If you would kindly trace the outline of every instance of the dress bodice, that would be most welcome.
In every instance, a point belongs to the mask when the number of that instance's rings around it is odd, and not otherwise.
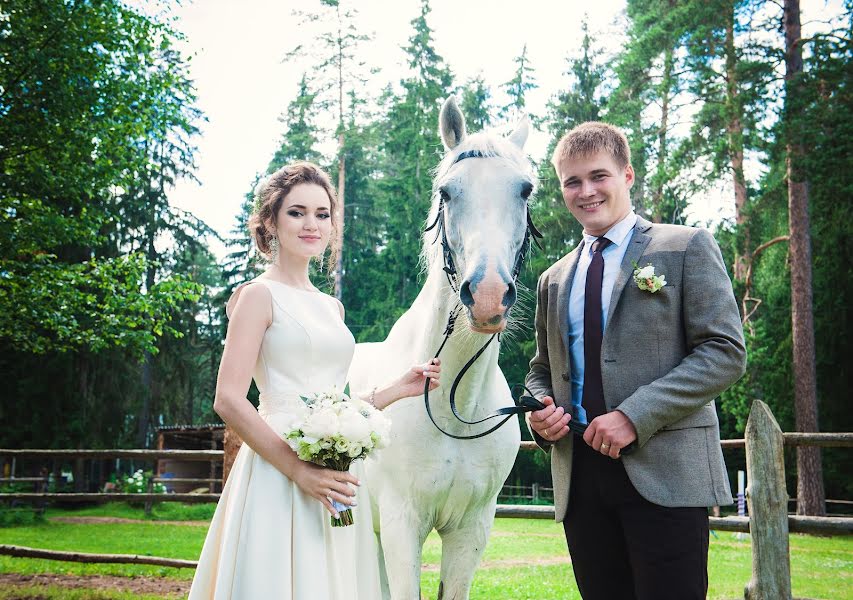
[[[342,320],[337,301],[322,292],[301,290],[272,280],[258,278],[270,291],[272,298],[272,323],[265,333],[254,372],[256,385],[262,394],[268,393],[283,394],[293,392],[301,394],[326,391],[332,386],[343,389],[354,352],[355,342],[351,333]]]
[[[250,283],[265,285],[271,296],[272,320],[264,335],[252,376],[260,392],[259,412],[265,417],[275,412],[288,411],[301,407],[300,395],[328,391],[335,387],[341,391],[346,384],[349,367],[354,353],[355,343],[353,336],[342,320],[338,304],[334,298],[320,292],[303,290],[269,279],[258,277]]]

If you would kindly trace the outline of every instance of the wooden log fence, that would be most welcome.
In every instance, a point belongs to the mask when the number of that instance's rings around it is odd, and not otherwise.
[[[709,517],[709,527],[714,530],[751,533],[753,558],[752,578],[745,589],[746,600],[757,600],[761,598],[791,599],[789,534],[853,535],[853,517],[814,517],[789,515],[782,450],[784,446],[853,447],[853,433],[782,433],[767,405],[757,399],[752,406],[744,438],[720,441],[723,449],[742,448],[746,449],[748,486],[746,490],[749,517]],[[149,480],[149,494],[109,493],[50,493],[45,491],[28,493],[0,493],[0,501],[18,500],[25,501],[99,502],[121,500],[145,502],[147,511],[153,502],[164,501],[197,502],[216,502],[221,495],[214,493],[184,494],[153,494],[153,483],[212,483],[218,480],[206,478],[196,479],[155,477]],[[222,461],[224,452],[214,450],[0,450],[0,457],[12,457],[13,464],[18,458],[75,459],[78,465],[82,459],[108,459],[125,458],[152,461],[162,458],[207,461]],[[101,555],[73,552],[63,552],[4,545],[0,545],[0,555],[86,562],[132,563],[193,568],[197,562],[157,557],[130,555]],[[499,504],[496,508],[496,517],[555,519],[554,507],[546,505],[519,505]],[[44,486],[46,478],[11,478],[3,478],[0,483],[31,483]],[[520,449],[528,451],[539,448],[533,441],[521,442]],[[552,488],[533,488],[531,499],[536,499],[538,493]],[[838,504],[853,504],[842,499]]]

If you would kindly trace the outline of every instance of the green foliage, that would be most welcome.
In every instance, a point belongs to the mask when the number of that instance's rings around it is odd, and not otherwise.
[[[296,96],[278,120],[286,126],[286,132],[279,147],[269,165],[267,173],[271,173],[283,166],[298,159],[318,163],[322,161],[322,156],[315,148],[317,143],[316,128],[313,122],[313,115],[317,93],[310,90],[307,74],[303,73]]]
[[[348,280],[366,288],[361,293],[367,296],[367,306],[346,304],[362,314],[348,314],[348,321],[353,323],[359,340],[382,338],[419,292],[419,257],[421,249],[421,231],[428,212],[431,196],[431,171],[440,159],[442,148],[437,129],[440,104],[451,87],[452,75],[433,47],[432,32],[427,21],[430,11],[428,3],[423,1],[419,15],[412,22],[413,32],[405,49],[406,61],[410,68],[410,75],[400,83],[401,93],[388,92],[382,100],[387,109],[377,128],[364,133],[379,141],[378,167],[383,174],[382,178],[362,188],[376,191],[375,200],[369,203],[370,209],[385,220],[379,228],[375,222],[363,222],[373,230],[364,232],[379,239],[374,258],[363,261],[358,269],[346,272]],[[374,274],[374,278],[367,279],[368,274]]]
[[[491,126],[493,120],[491,102],[491,93],[482,75],[478,74],[475,78],[469,80],[461,91],[461,100],[459,105],[464,115],[467,129],[473,132],[480,131]]]
[[[131,150],[150,136],[145,117],[157,115],[158,131],[168,132],[175,117],[175,96],[188,102],[178,68],[180,57],[169,49],[176,35],[164,24],[155,22],[118,2],[90,3],[14,2],[5,2],[0,40],[1,138],[0,216],[0,336],[24,352],[59,352],[87,348],[98,351],[111,346],[127,347],[138,353],[156,351],[155,338],[168,331],[170,307],[197,291],[178,277],[147,296],[140,288],[139,269],[152,268],[154,256],[146,264],[133,254],[117,256],[109,232],[127,212],[116,212],[115,190],[133,185],[135,173],[144,166]]]
[[[122,493],[129,493],[142,494],[149,493],[149,485],[150,481],[154,476],[153,472],[149,471],[144,472],[140,469],[130,476],[122,476],[116,479],[117,492]],[[162,494],[166,494],[166,487],[161,483],[154,483],[152,487],[151,493]]]
[[[175,49],[182,36],[172,28],[168,7],[156,17],[121,2],[12,2],[4,3],[0,40],[0,163],[0,340],[3,374],[14,378],[15,400],[0,408],[3,418],[29,424],[30,428],[3,428],[2,445],[58,446],[119,446],[136,430],[138,443],[145,445],[152,414],[182,395],[175,388],[191,388],[190,395],[213,392],[198,383],[211,369],[177,370],[188,362],[210,365],[198,348],[219,359],[218,323],[200,315],[220,277],[210,277],[214,262],[204,248],[203,236],[215,234],[194,216],[169,206],[167,192],[179,178],[192,177],[194,148],[192,140],[201,119],[185,59]],[[159,369],[156,387],[150,376]],[[199,343],[200,334],[215,334]],[[197,258],[208,267],[191,264]]]
[[[0,506],[0,528],[30,525],[36,525],[44,521],[44,516],[43,512],[34,508]],[[16,489],[11,486],[4,485],[2,488],[2,493],[28,492],[32,490],[32,485]]]

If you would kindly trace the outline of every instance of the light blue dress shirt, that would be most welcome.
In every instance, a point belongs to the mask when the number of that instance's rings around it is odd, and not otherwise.
[[[582,406],[584,371],[584,314],[586,277],[592,256],[592,244],[598,237],[584,233],[584,243],[571,286],[568,310],[569,353],[571,379],[572,405],[572,417],[582,423],[587,423],[586,414]],[[603,235],[612,242],[603,250],[604,266],[602,285],[602,334],[606,329],[606,320],[611,300],[612,291],[637,220],[636,214],[632,211]]]

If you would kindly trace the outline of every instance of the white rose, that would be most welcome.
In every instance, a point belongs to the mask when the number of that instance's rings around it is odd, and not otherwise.
[[[369,438],[371,431],[370,422],[356,411],[348,410],[340,417],[340,435],[351,442],[361,443],[365,438]]]
[[[649,265],[644,267],[637,272],[637,277],[644,279],[651,278],[655,276],[654,269],[654,265]]]
[[[302,428],[304,435],[320,439],[333,436],[338,433],[339,425],[339,418],[331,411],[314,411],[306,420]]]

